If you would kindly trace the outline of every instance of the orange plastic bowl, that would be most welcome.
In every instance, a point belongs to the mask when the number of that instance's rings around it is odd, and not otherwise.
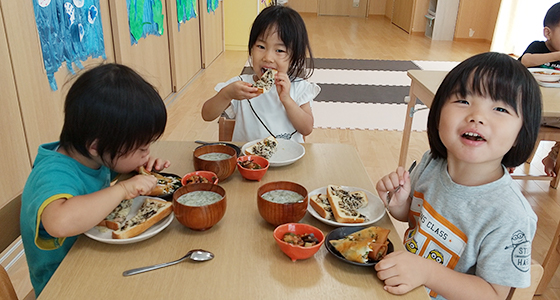
[[[194,176],[198,176],[206,178],[210,183],[217,184],[219,180],[217,176],[214,172],[208,171],[196,171],[187,174],[183,176],[181,181],[182,185],[187,185],[187,180],[192,177]],[[188,183],[190,184],[194,183],[193,181],[192,183]]]
[[[307,224],[297,223],[285,223],[287,224],[280,225],[275,229],[273,235],[276,242],[282,251],[295,262],[297,260],[307,259],[313,256],[317,252],[324,242],[325,238],[323,232],[319,229],[313,226]],[[305,247],[291,244],[283,241],[284,235],[290,232],[299,235],[312,233],[319,241],[319,243],[313,246],[309,247]]]
[[[237,163],[237,167],[240,173],[245,179],[249,180],[253,180],[260,181],[267,171],[269,167],[269,163],[267,159],[256,155],[245,155],[247,156],[242,156],[238,158]],[[240,163],[246,161],[252,161],[257,164],[262,168],[260,169],[251,169],[243,167]]]

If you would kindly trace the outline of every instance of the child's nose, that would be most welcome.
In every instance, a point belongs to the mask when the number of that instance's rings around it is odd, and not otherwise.
[[[483,114],[478,111],[473,111],[468,117],[470,122],[482,124],[482,125],[485,124],[485,118]]]

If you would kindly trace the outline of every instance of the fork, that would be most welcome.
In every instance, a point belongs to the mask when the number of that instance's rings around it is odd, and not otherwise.
[[[391,191],[387,191],[386,197],[387,203],[385,206],[388,210],[388,207],[393,196],[395,194],[402,188],[402,185],[399,185],[395,190]],[[416,160],[414,160],[408,170],[409,175],[415,167],[416,165]]]

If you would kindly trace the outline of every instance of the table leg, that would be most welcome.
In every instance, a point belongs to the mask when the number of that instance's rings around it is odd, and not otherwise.
[[[414,109],[416,104],[416,97],[412,90],[412,84],[409,95],[410,99],[408,103],[407,108],[405,119],[405,123],[404,125],[401,146],[400,151],[399,162],[398,166],[402,166],[405,167],[406,163],[411,131],[413,116]]]
[[[544,270],[543,276],[536,290],[535,295],[541,295],[554,275],[557,269],[560,264],[560,221],[558,227],[550,247],[542,265]]]

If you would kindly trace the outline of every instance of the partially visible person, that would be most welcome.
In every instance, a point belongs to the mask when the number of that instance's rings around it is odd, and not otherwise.
[[[412,174],[401,167],[380,179],[375,188],[383,200],[387,193],[401,187],[394,195],[388,207],[389,213],[399,221],[408,221],[409,227],[404,236],[405,251],[396,251],[389,254],[376,265],[377,277],[384,281],[386,291],[395,294],[404,294],[423,284],[434,299],[505,299],[512,287],[521,288],[530,286],[531,245],[537,227],[537,216],[506,169],[523,163],[531,154],[539,132],[542,103],[539,87],[533,76],[521,63],[504,54],[490,52],[473,56],[461,63],[448,73],[437,91],[428,116],[428,136],[430,147]]]
[[[134,71],[126,66],[115,64],[103,64],[85,72],[77,78],[68,91],[64,107],[64,123],[59,141],[41,145],[23,191],[20,225],[22,238],[34,292],[39,295],[80,234],[96,226],[124,199],[131,199],[149,192],[157,185],[155,176],[138,175],[111,185],[118,173],[128,173],[143,165],[148,170],[161,170],[170,166],[170,161],[150,157],[150,145],[163,134],[168,119],[164,103],[155,88]]]
[[[550,7],[545,16],[543,23],[544,27],[543,32],[546,41],[535,41],[530,44],[519,59],[525,67],[543,67],[547,68],[560,69],[560,2]],[[560,147],[560,142],[556,142],[547,156],[542,161],[545,173],[549,176],[556,177],[555,167],[558,150]],[[560,127],[560,118],[550,117],[545,117],[542,122],[542,126]]]
[[[277,138],[291,139],[300,143],[304,142],[304,137],[312,133],[314,120],[312,110],[313,99],[320,93],[320,86],[307,81],[313,71],[313,58],[304,21],[296,11],[289,7],[278,5],[273,5],[262,10],[255,20],[251,28],[248,46],[249,59],[255,75],[239,75],[223,83],[218,83],[214,89],[218,92],[204,103],[201,114],[205,121],[211,121],[217,118],[224,112],[228,117],[236,120],[232,140],[245,142],[265,138],[272,135]],[[261,93],[253,85],[269,68],[279,71],[275,76],[275,84],[269,92]]]

